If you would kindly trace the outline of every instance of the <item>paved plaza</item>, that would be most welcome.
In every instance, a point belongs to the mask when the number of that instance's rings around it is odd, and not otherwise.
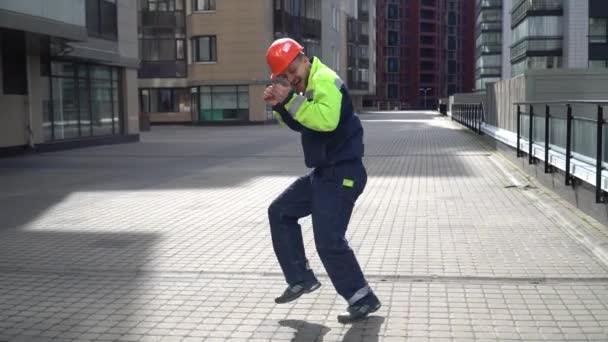
[[[277,305],[274,300],[286,287],[272,248],[266,210],[271,201],[298,176],[306,173],[298,135],[277,125],[238,127],[155,126],[141,134],[141,142],[0,159],[0,341],[608,341],[608,228],[574,208],[524,174],[474,134],[446,118],[427,112],[363,113],[369,182],[353,213],[348,237],[369,281],[384,305],[367,320],[349,325],[338,324],[336,317],[347,305],[335,292],[315,251],[310,218],[302,220],[307,256],[324,286],[291,304]]]

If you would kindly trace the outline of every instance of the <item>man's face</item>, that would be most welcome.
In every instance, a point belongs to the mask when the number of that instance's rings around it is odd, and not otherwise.
[[[287,79],[291,86],[298,92],[305,92],[306,87],[309,73],[309,60],[307,56],[301,55],[294,59],[283,73],[278,76]]]

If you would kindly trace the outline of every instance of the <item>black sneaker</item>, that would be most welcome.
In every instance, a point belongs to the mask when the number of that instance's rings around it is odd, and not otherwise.
[[[380,309],[381,303],[375,294],[371,293],[366,296],[347,308],[347,311],[338,315],[338,321],[343,324],[349,323],[364,319],[370,314]]]
[[[304,294],[313,292],[321,286],[321,283],[316,279],[313,281],[302,283],[296,283],[298,284],[288,286],[281,296],[275,298],[275,303],[280,304],[287,303],[292,301],[298,298]]]

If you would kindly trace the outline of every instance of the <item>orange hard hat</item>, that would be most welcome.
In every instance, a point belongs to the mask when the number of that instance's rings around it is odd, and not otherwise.
[[[267,62],[272,72],[271,78],[273,78],[285,71],[289,65],[302,50],[303,52],[303,47],[293,39],[289,38],[282,38],[274,41],[268,49],[266,55]]]

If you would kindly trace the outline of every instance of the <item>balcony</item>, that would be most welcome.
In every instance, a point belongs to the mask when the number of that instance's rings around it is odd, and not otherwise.
[[[182,78],[187,76],[186,65],[185,61],[142,61],[138,73],[140,78]]]
[[[477,56],[482,55],[486,55],[501,54],[502,52],[502,45],[500,44],[486,44],[479,46],[477,49]]]
[[[300,40],[304,38],[316,40],[321,40],[321,21],[318,19],[307,18],[305,17],[293,16],[286,12],[278,10],[274,10],[274,32],[292,37],[297,40]]]
[[[490,8],[502,8],[502,0],[479,0],[481,1],[477,1],[477,8],[483,8],[481,9]]]
[[[477,26],[476,31],[476,36],[478,36],[483,33],[486,32],[502,32],[502,22],[482,22]]]
[[[361,34],[361,35],[358,36],[358,42],[362,45],[369,45],[369,37],[370,36]]]
[[[502,69],[499,65],[494,67],[485,67],[477,68],[476,70],[476,74],[477,78],[482,77],[500,77],[501,75]]]
[[[517,60],[528,55],[539,55],[543,56],[554,55],[561,55],[563,43],[562,44],[563,39],[560,35],[553,37],[529,37],[521,40],[511,46],[511,61]]]
[[[179,32],[184,32],[184,14],[182,11],[170,12],[144,11],[140,13],[141,27],[166,27],[175,28]]]
[[[562,0],[519,0],[513,7],[514,9],[511,13],[512,19],[511,28],[515,28],[518,24],[531,14],[554,15],[563,15],[563,9]]]

